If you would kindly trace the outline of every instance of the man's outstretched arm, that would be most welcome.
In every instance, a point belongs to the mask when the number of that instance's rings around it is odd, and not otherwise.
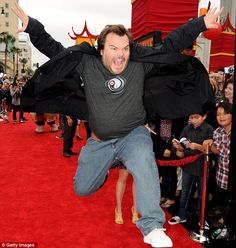
[[[137,45],[132,49],[131,58],[136,61],[150,62],[149,56],[164,54],[171,52],[176,52],[179,54],[184,49],[194,44],[194,42],[200,33],[208,29],[218,28],[216,24],[217,20],[223,9],[223,8],[218,11],[216,9],[210,9],[206,15],[192,20],[186,23],[169,33],[163,41],[162,43],[152,47]],[[169,61],[170,63],[175,61]]]
[[[178,52],[180,52],[187,47],[188,47],[194,44],[194,42],[200,33],[208,29],[212,29],[217,28],[216,22],[223,9],[218,10],[215,8],[209,10],[206,15],[192,20],[183,25],[169,33],[165,39],[164,42],[168,48],[168,50],[172,50]]]
[[[216,23],[219,16],[222,12],[223,8],[219,10],[216,8],[213,9],[210,9],[204,17],[203,16],[192,20],[181,26],[175,30],[174,30],[168,34],[164,41],[164,43],[168,50],[177,51],[175,52],[180,52],[187,47],[191,46],[200,33],[208,29],[212,29],[217,28],[217,23]]]
[[[29,33],[31,42],[38,50],[48,57],[51,58],[53,57],[65,49],[63,45],[59,42],[53,39],[50,34],[48,34],[45,30],[43,25],[35,19],[32,18],[25,14],[25,13],[22,8],[21,8],[17,2],[16,1],[12,8],[13,13],[21,20],[22,24],[22,26],[18,28],[17,32],[24,32]]]

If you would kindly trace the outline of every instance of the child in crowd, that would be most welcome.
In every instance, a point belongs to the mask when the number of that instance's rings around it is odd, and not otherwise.
[[[183,158],[184,157],[199,154],[203,152],[206,147],[202,144],[207,140],[212,140],[213,134],[214,129],[209,124],[205,122],[206,116],[207,117],[206,113],[191,114],[189,118],[190,123],[184,128],[180,136],[180,139],[183,138],[189,142],[185,142],[185,147],[175,140],[172,141],[173,145],[176,149],[176,155]],[[186,222],[188,204],[193,186],[196,184],[197,185],[198,201],[198,215],[199,217],[201,203],[202,193],[203,166],[204,158],[205,157],[201,156],[193,162],[187,164],[182,167],[183,171],[182,178],[182,193],[180,198],[180,202],[179,209],[177,215],[173,217],[169,220],[169,224],[173,225]]]
[[[218,156],[218,164],[216,170],[216,186],[217,184],[216,193],[216,197],[221,204],[227,201],[227,193],[228,179],[229,167],[230,145],[231,136],[232,116],[232,104],[228,102],[222,102],[217,106],[216,115],[217,121],[220,126],[214,132],[213,137],[213,141],[210,147],[211,151]]]
[[[229,165],[231,133],[232,119],[232,103],[225,101],[218,104],[216,110],[216,117],[217,121],[220,126],[215,129],[213,136],[213,140],[210,144],[210,151],[217,156],[217,160],[215,180],[216,184],[214,184],[215,188],[215,194],[213,194],[213,199],[212,203],[214,207],[211,210],[208,215],[210,218],[214,228],[216,228],[211,237],[214,239],[219,239],[227,237],[229,235],[228,228],[229,224],[232,219],[230,219],[229,206],[228,183]]]

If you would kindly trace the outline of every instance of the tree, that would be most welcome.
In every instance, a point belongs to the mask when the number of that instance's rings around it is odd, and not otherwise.
[[[25,73],[25,67],[28,61],[26,58],[22,58],[22,60],[21,58],[19,62],[22,63],[22,73]]]
[[[22,50],[20,48],[13,46],[10,51],[13,53],[13,73],[15,76],[16,72],[18,75],[18,54],[21,53]],[[16,57],[15,59],[15,55],[16,53]]]
[[[34,70],[32,68],[28,67],[26,69],[26,74],[28,78],[31,78],[33,76],[34,72]]]
[[[7,56],[9,52],[10,54],[10,46],[14,44],[16,40],[14,36],[11,35],[7,32],[4,32],[0,33],[0,43],[4,43],[5,45],[4,53],[5,57],[4,63],[5,69],[5,73],[7,73]]]

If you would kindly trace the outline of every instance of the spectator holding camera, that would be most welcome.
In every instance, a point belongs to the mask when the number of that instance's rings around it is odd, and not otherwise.
[[[21,81],[17,78],[15,78],[13,83],[10,87],[10,93],[12,97],[12,101],[13,117],[13,124],[16,124],[17,120],[16,113],[19,112],[19,122],[22,123],[24,122],[24,118],[23,113],[20,109],[20,96],[22,91],[22,87],[20,83],[18,82]]]
[[[218,93],[218,85],[216,79],[215,74],[212,70],[209,74],[209,78],[214,94],[215,98],[216,97]]]

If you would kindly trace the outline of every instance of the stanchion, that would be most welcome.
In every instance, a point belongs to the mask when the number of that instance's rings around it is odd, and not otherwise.
[[[203,172],[202,191],[201,213],[200,220],[200,226],[199,233],[195,232],[196,231],[191,231],[189,235],[191,239],[197,242],[201,243],[205,243],[209,241],[208,237],[206,236],[204,232],[205,216],[205,209],[206,195],[207,175],[208,165],[209,161],[209,157],[208,152],[209,148],[207,147],[206,153],[204,155],[203,153],[184,158],[176,160],[157,160],[157,164],[161,166],[182,166],[193,162],[198,159],[203,155],[205,156],[204,159]]]
[[[202,196],[201,209],[200,224],[199,233],[198,233],[194,231],[190,231],[189,235],[191,239],[199,243],[205,243],[209,242],[209,240],[207,236],[206,236],[204,232],[205,216],[205,212],[206,194],[207,176],[207,172],[209,160],[208,148],[204,159],[203,177],[202,188]]]

